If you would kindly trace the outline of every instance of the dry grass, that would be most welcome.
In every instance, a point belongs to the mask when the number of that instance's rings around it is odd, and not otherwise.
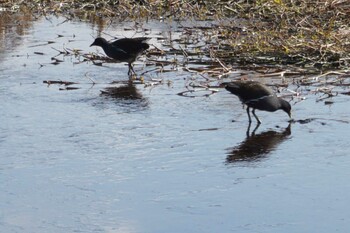
[[[215,61],[227,64],[237,63],[241,65],[251,64],[290,65],[323,70],[344,69],[349,66],[350,55],[350,2],[346,0],[265,0],[254,1],[248,0],[234,1],[198,0],[103,0],[47,1],[43,0],[27,1],[1,1],[1,9],[6,9],[11,12],[29,10],[36,15],[46,15],[50,14],[66,16],[69,20],[73,18],[104,19],[135,20],[140,18],[147,19],[161,19],[168,18],[176,20],[184,20],[190,17],[199,20],[207,20],[220,23],[208,28],[186,28],[186,33],[191,36],[196,35],[205,42],[205,46],[187,53],[202,52]]]

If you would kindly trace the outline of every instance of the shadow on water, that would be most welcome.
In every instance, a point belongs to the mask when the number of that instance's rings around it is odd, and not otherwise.
[[[255,135],[255,133],[259,126],[258,124],[250,135],[250,125],[248,126],[246,139],[237,146],[227,149],[228,153],[226,160],[227,165],[228,164],[240,162],[255,162],[260,161],[266,158],[268,154],[276,149],[278,145],[287,139],[291,134],[291,123],[281,132],[277,132],[273,130],[269,130]]]
[[[292,123],[307,124],[308,124],[312,122],[318,122],[322,125],[326,125],[328,120],[328,122],[331,121],[341,123],[349,124],[350,122],[347,120],[337,119],[333,119],[317,118],[307,118],[305,119],[301,119],[297,120],[293,119],[288,122]]]
[[[103,91],[102,89],[101,92],[100,96],[108,99],[113,101],[115,103],[120,106],[131,106],[136,109],[133,110],[141,110],[147,108],[149,104],[148,99],[143,96],[132,82],[128,82],[128,84],[122,84],[122,85],[106,87]]]

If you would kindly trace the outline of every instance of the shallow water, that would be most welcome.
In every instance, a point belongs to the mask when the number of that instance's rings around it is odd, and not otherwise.
[[[236,97],[223,90],[209,97],[185,98],[176,94],[184,90],[192,74],[182,71],[159,74],[151,72],[147,78],[163,78],[164,84],[145,88],[143,84],[123,85],[108,84],[114,81],[127,80],[127,65],[107,63],[100,67],[89,62],[77,63],[81,58],[57,56],[64,61],[53,66],[51,58],[65,47],[97,52],[89,46],[97,34],[98,26],[86,22],[70,21],[63,23],[64,18],[43,18],[28,23],[27,27],[19,31],[7,22],[3,24],[0,54],[0,116],[1,120],[0,129],[0,232],[131,232],[199,232],[345,232],[350,228],[349,191],[350,159],[348,155],[349,133],[349,96],[343,95],[334,96],[331,106],[317,101],[318,95],[308,95],[305,100],[293,105],[294,122],[289,125],[287,115],[282,112],[270,113],[258,112],[263,124],[254,131],[254,124],[247,133],[248,125],[246,113]],[[157,44],[155,37],[169,36],[169,23],[146,23],[152,43]],[[132,23],[117,23],[104,28],[104,32],[114,35],[133,36]],[[77,82],[78,90],[60,91],[60,86],[42,84],[46,80],[59,80]],[[143,57],[135,66],[136,73],[155,68],[143,66]],[[113,91],[113,95],[101,94],[101,91]],[[86,75],[96,81],[94,86]]]

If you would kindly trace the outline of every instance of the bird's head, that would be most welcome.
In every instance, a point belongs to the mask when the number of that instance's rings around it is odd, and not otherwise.
[[[106,41],[106,39],[99,37],[97,38],[96,38],[92,44],[91,43],[90,47],[93,46],[98,46],[103,47],[101,46],[105,44],[109,42]]]
[[[290,118],[292,117],[291,114],[291,106],[289,102],[283,99],[282,98],[280,102],[281,104],[281,109],[287,113]]]

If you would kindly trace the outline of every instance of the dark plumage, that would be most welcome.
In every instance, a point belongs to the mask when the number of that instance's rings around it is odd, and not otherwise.
[[[132,64],[136,59],[142,53],[149,48],[149,45],[145,42],[150,39],[145,37],[131,38],[123,38],[110,43],[105,39],[100,37],[95,39],[95,41],[89,46],[99,46],[103,49],[107,56],[112,58],[119,62],[127,62],[129,67],[128,75],[132,72],[136,73],[133,69]]]
[[[284,111],[291,117],[291,105],[285,100],[281,98],[276,96],[276,95],[270,88],[259,82],[255,81],[232,81],[234,82],[223,83],[226,90],[239,97],[239,98],[243,104],[247,105],[247,112],[250,124],[251,123],[251,119],[249,111],[252,107],[252,112],[259,125],[261,122],[255,113],[255,109],[266,111],[273,112],[280,109]]]

